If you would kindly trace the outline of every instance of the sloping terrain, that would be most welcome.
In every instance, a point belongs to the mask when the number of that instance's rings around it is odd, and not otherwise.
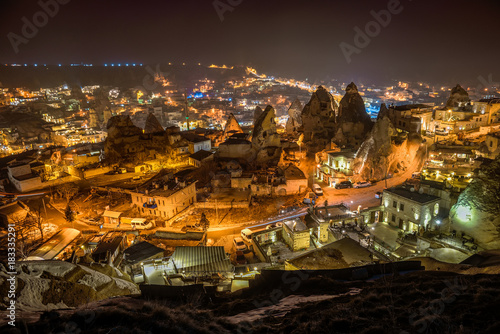
[[[409,273],[404,275],[388,275],[372,281],[341,282],[320,277],[297,282],[293,291],[285,285],[278,287],[263,286],[227,299],[209,298],[193,296],[178,300],[148,301],[136,298],[124,297],[92,303],[78,309],[44,312],[38,321],[11,330],[6,326],[0,329],[4,333],[55,333],[64,332],[65,328],[72,328],[81,333],[496,333],[500,332],[500,320],[497,315],[500,304],[500,275],[461,275],[449,272],[426,271]]]
[[[116,296],[140,294],[137,286],[131,282],[121,278],[110,276],[82,265],[77,265],[61,261],[27,261],[16,263],[17,274],[16,307],[18,311],[42,311],[79,306],[91,302],[105,299]],[[0,266],[0,293],[2,297],[7,295],[8,284],[6,280],[9,276],[5,268]],[[2,298],[0,302],[0,309],[6,309],[8,300]],[[100,271],[104,271],[101,264],[94,264]]]

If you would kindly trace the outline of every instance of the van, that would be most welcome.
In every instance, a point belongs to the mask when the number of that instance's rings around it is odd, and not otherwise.
[[[250,243],[252,241],[252,237],[253,231],[249,229],[243,229],[241,232],[241,236],[245,241]]]
[[[130,224],[131,224],[132,229],[138,229],[136,230],[144,229],[148,229],[152,227],[152,223],[147,221],[145,220],[147,219],[138,218],[136,218],[132,220]]]

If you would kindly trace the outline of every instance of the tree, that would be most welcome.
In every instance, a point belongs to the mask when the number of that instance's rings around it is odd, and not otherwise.
[[[64,216],[65,220],[69,223],[73,223],[75,219],[75,214],[73,210],[69,204],[66,207],[64,214]]]
[[[73,196],[75,196],[78,192],[78,187],[72,183],[65,183],[60,186],[56,189],[57,193],[62,197],[66,199],[68,205]]]
[[[460,195],[457,202],[456,206],[460,205],[466,207],[470,207],[489,214],[498,214],[500,211],[500,156],[494,161],[484,167],[482,165],[478,174]]]
[[[42,215],[42,207],[43,209],[42,203],[38,203],[38,206],[34,209],[30,210],[29,217],[30,218],[26,217],[32,221],[32,225],[37,229],[40,231],[41,238],[42,242],[44,238],[44,225]]]
[[[16,248],[18,252],[21,256],[23,258],[27,257],[30,252],[35,248],[35,241],[32,236],[34,227],[32,219],[27,215],[25,217],[21,217],[17,216],[10,218],[11,222],[14,223],[16,231]]]
[[[202,213],[201,216],[200,225],[203,230],[204,231],[206,232],[208,230],[210,223],[205,214],[206,213]]]

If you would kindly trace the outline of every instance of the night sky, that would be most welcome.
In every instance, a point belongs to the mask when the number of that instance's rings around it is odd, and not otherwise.
[[[498,26],[499,1],[455,1],[401,0],[397,14],[392,14],[390,24],[374,32],[368,45],[358,48],[348,63],[339,45],[343,42],[354,46],[355,26],[365,30],[365,25],[374,19],[370,11],[386,10],[391,1],[375,1],[216,0],[197,1],[191,0],[163,1],[149,0],[138,1],[72,0],[60,6],[58,13],[39,29],[36,35],[18,46],[20,52],[16,54],[7,36],[11,32],[22,37],[23,16],[33,23],[33,15],[42,10],[37,1],[2,0],[0,7],[0,63],[87,63],[138,62],[150,64],[176,62],[211,64],[250,65],[265,73],[312,80],[333,78],[377,81],[389,79],[420,80],[444,83],[475,83],[479,76],[487,77],[491,73],[494,80],[500,81]],[[230,6],[231,11],[224,11],[222,21],[213,4]],[[57,0],[40,0],[47,3]]]

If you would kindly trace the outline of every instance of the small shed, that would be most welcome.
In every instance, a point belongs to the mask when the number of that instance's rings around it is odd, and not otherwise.
[[[103,215],[104,223],[107,224],[116,224],[116,225],[120,224],[120,218],[122,214],[122,212],[119,212],[106,210]]]

